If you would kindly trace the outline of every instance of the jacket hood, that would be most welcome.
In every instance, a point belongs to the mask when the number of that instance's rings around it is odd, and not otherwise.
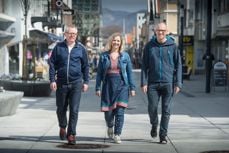
[[[156,36],[152,36],[151,40],[149,41],[158,46],[163,46],[174,45],[175,43],[175,39],[174,38],[170,36],[166,36],[166,40],[167,39],[165,43],[162,44],[158,43],[157,38],[156,40]]]

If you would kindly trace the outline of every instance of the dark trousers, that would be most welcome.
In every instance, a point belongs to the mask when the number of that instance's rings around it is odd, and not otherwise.
[[[148,98],[148,111],[150,119],[150,122],[152,126],[154,128],[158,126],[158,104],[161,97],[161,104],[162,108],[161,113],[160,131],[159,132],[160,137],[162,137],[167,136],[168,126],[170,118],[171,103],[171,99],[173,94],[173,87],[172,83],[156,83],[148,86],[148,94],[147,92]]]
[[[59,124],[59,127],[64,128],[66,128],[68,124],[67,133],[67,135],[76,135],[76,124],[77,126],[79,108],[81,96],[82,87],[82,83],[81,82],[77,82],[77,83],[65,85],[62,84],[58,84],[57,90],[56,93],[56,101],[57,111],[56,111]],[[69,120],[67,123],[67,111],[69,105]]]

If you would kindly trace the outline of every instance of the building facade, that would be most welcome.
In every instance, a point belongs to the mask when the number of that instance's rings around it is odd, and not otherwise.
[[[76,0],[72,1],[72,9],[75,10],[73,18],[73,23],[77,25],[79,32],[79,38],[84,42],[82,43],[86,43],[87,37],[92,37],[92,42],[94,46],[98,46],[99,44],[100,29],[100,25],[101,7],[101,0]]]
[[[65,1],[60,2],[64,5],[59,8],[59,18],[57,16],[57,10],[53,9],[53,5],[56,5],[57,0],[39,0],[35,1],[29,0],[25,1],[21,0],[0,0],[0,40],[0,68],[1,76],[10,74],[22,76],[23,75],[24,67],[28,67],[33,66],[30,60],[34,59],[33,65],[35,63],[35,59],[41,57],[43,58],[45,54],[44,53],[48,51],[48,47],[51,43],[61,39],[57,35],[58,29],[60,29],[59,35],[63,35],[62,28],[66,21],[63,14],[64,9],[70,9]],[[26,45],[24,44],[25,37],[27,41]],[[27,46],[26,51],[24,46]],[[60,17],[61,13],[63,17]]]

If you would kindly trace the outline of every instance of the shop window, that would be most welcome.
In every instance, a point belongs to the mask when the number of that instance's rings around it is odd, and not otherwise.
[[[12,74],[19,74],[19,45],[17,44],[13,46],[11,46],[8,48],[9,52],[9,73]]]

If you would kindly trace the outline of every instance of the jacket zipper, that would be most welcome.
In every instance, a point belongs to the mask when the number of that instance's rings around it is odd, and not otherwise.
[[[68,53],[68,57],[67,70],[67,84],[69,84],[69,68],[70,58],[70,54],[71,52]]]
[[[160,60],[159,64],[160,74],[160,81],[162,77],[162,48],[161,46],[159,50],[160,52]]]

